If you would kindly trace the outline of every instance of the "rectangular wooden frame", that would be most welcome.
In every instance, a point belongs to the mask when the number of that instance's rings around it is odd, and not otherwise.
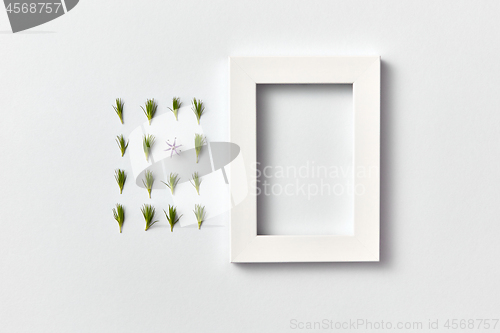
[[[238,145],[245,165],[246,176],[242,177],[242,172],[229,172],[231,191],[237,191],[247,187],[249,193],[244,200],[231,210],[231,262],[236,263],[279,262],[325,262],[348,261],[379,261],[379,225],[380,175],[379,171],[380,159],[380,56],[368,57],[230,57],[230,141]],[[256,175],[255,168],[257,155],[256,144],[256,84],[353,84],[354,126],[354,188],[363,188],[363,193],[354,196],[354,236],[334,236],[330,235],[304,236],[257,235],[257,210]],[[369,176],[365,173],[359,176],[357,170],[370,170]]]

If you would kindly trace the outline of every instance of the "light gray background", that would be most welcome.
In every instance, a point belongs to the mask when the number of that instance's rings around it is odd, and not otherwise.
[[[499,318],[500,204],[499,132],[500,50],[499,1],[158,1],[154,2],[85,0],[65,16],[23,34],[0,33],[0,185],[0,327],[6,332],[289,332],[291,318],[300,321],[366,319],[376,321],[423,321],[439,318],[441,326],[447,318]],[[382,55],[382,124],[381,263],[229,265],[228,228],[180,229],[171,234],[162,219],[159,227],[144,233],[138,210],[146,195],[131,188],[121,201],[131,208],[123,234],[119,234],[110,210],[118,198],[111,170],[127,164],[119,157],[113,136],[131,129],[145,118],[137,107],[152,96],[160,100],[160,113],[172,95],[203,98],[208,106],[203,126],[213,140],[228,140],[228,59],[230,55],[312,56],[317,55]],[[110,105],[119,96],[126,100],[126,126],[121,127]],[[6,13],[0,9],[0,31],[9,31]]]
[[[354,133],[353,92],[352,85],[342,84],[288,84],[284,85],[268,84],[258,84],[257,89],[257,150],[258,174],[257,221],[257,234],[264,235],[353,235],[354,231],[353,178]]]

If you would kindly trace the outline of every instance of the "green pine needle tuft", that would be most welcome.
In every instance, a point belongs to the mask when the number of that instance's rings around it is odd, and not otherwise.
[[[200,123],[200,119],[203,114],[205,110],[205,108],[201,99],[197,100],[196,98],[193,98],[192,105],[192,109],[197,119],[199,125]]]
[[[173,232],[173,228],[174,226],[179,220],[182,215],[178,217],[177,216],[177,209],[173,206],[169,205],[168,212],[168,214],[164,209],[164,212],[169,223],[171,227],[171,232]]]
[[[153,206],[146,204],[145,203],[141,209],[141,211],[142,213],[146,223],[145,231],[146,231],[153,225],[157,222],[159,220],[153,221],[155,214],[155,209]]]
[[[145,104],[145,108],[141,106],[141,109],[142,107],[144,113],[148,119],[149,123],[150,126],[151,124],[151,122],[157,110],[158,105],[154,99],[148,99]]]
[[[200,162],[199,161],[199,157],[201,150],[203,146],[206,142],[205,137],[202,136],[204,135],[199,134],[195,134],[195,145],[196,159],[196,163]]]
[[[182,104],[180,101],[180,98],[174,96],[172,104],[172,108],[169,107],[169,109],[173,112],[176,119],[177,121],[178,119],[178,111],[180,108]]]
[[[116,113],[119,117],[122,124],[124,123],[123,118],[123,114],[124,102],[119,98],[117,98],[115,102],[116,102],[116,106],[113,106],[114,109]]]
[[[122,227],[124,223],[125,218],[125,214],[123,206],[120,204],[116,204],[116,209],[114,208],[112,209],[114,217],[114,219],[118,222],[119,226],[119,230],[121,234],[122,232]]]
[[[154,176],[152,171],[146,170],[145,175],[145,180],[143,179],[142,181],[149,194],[149,198],[151,199],[151,192],[153,187],[154,181]]]
[[[123,135],[119,135],[121,136],[117,136],[116,141],[119,147],[121,152],[121,156],[123,157],[128,146],[129,142],[125,142],[125,139]]]
[[[193,211],[196,217],[198,224],[199,229],[201,229],[201,225],[203,222],[206,216],[205,207],[198,204],[197,205],[196,203],[195,208]]]
[[[162,181],[171,191],[171,192],[173,196],[174,192],[176,186],[180,179],[179,175],[176,173],[170,173],[168,177],[167,183]]]
[[[190,180],[190,182],[195,188],[199,196],[200,193],[199,193],[201,182],[201,178],[200,180],[198,172],[194,172],[192,176],[192,180]]]
[[[125,171],[120,169],[116,169],[115,172],[115,179],[120,189],[120,194],[122,194],[123,188],[127,177]]]
[[[155,137],[152,135],[151,135],[147,134],[149,135],[144,135],[143,140],[143,147],[146,159],[148,161],[152,146],[153,146],[155,141]]]

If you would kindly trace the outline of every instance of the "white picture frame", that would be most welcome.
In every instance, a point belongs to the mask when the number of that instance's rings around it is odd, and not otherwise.
[[[242,188],[247,189],[248,193],[244,200],[232,209],[230,228],[230,262],[235,263],[289,262],[310,262],[379,261],[380,141],[380,56],[370,56],[368,57],[230,57],[230,141],[238,145],[245,165],[245,175],[239,170],[229,170],[229,182],[233,193],[241,192]],[[255,166],[257,157],[256,106],[257,102],[256,89],[257,84],[353,84],[354,125],[354,186],[362,186],[365,190],[363,194],[354,196],[354,236],[321,235],[317,236],[305,235],[257,235],[257,199]],[[361,168],[370,171],[370,177],[360,176],[355,172]]]

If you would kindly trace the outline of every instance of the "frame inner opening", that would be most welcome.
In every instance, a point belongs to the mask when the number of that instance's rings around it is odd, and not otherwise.
[[[354,175],[353,165],[354,146],[353,84],[257,84],[257,231],[258,235],[340,235],[345,236],[354,234],[354,197],[353,193]]]

